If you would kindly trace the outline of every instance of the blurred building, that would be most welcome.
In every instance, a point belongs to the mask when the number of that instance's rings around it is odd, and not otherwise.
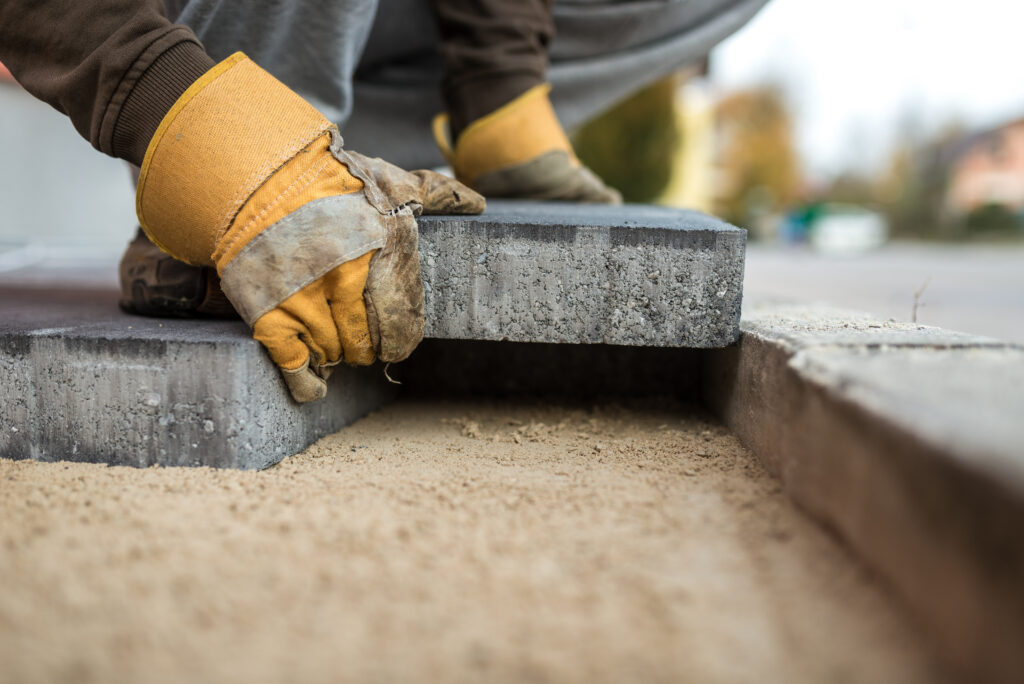
[[[946,195],[946,210],[955,215],[965,215],[986,206],[997,205],[1015,212],[1024,210],[1024,117],[988,131],[971,136],[957,144],[955,155],[950,168],[948,189]]]

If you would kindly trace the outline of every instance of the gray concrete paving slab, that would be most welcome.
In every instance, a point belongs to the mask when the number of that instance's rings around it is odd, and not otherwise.
[[[108,290],[0,289],[0,457],[48,461],[67,460],[138,466],[179,465],[256,469],[269,466],[350,423],[388,401],[395,392],[378,368],[340,369],[332,378],[325,400],[301,406],[292,401],[275,367],[241,322],[155,319],[128,316],[118,311],[115,292]]]
[[[421,217],[420,222],[420,253],[426,290],[427,336],[434,338],[701,348],[726,346],[738,339],[746,232],[697,212],[639,205],[609,206],[491,201],[482,216]]]
[[[1024,529],[1024,355],[1024,346],[907,323],[878,320],[856,312],[805,306],[751,306],[745,315],[741,342],[733,348],[709,352],[704,363],[704,399],[781,480],[795,501],[838,533],[896,589],[970,681],[1019,681],[1024,667]]]
[[[425,288],[426,334],[427,338],[701,348],[725,346],[738,340],[746,232],[700,213],[647,206],[602,207],[496,201],[483,216],[420,217],[421,264]],[[60,284],[93,287],[116,287],[116,263],[120,250],[100,253],[29,243],[0,254],[0,286],[44,288]]]

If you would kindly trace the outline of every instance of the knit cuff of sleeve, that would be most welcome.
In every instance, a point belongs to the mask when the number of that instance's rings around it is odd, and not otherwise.
[[[200,45],[193,41],[183,41],[175,44],[154,59],[135,83],[122,105],[116,119],[111,138],[111,153],[136,165],[141,165],[149,143],[164,117],[175,103],[194,82],[215,65],[214,60],[208,56]]]

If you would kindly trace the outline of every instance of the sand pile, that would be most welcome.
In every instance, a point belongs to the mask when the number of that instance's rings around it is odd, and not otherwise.
[[[264,472],[111,468],[91,465],[0,461],[0,682],[160,682],[514,681],[935,681],[940,678],[931,655],[889,597],[838,543],[795,510],[753,457],[719,426],[683,406],[657,404],[563,408],[537,403],[397,403]]]

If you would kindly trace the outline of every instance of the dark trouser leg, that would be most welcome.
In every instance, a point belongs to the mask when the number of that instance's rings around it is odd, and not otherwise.
[[[433,0],[433,8],[437,19],[443,68],[442,97],[449,115],[452,135],[456,137],[467,124],[497,109],[533,87],[547,81],[548,47],[554,34],[551,0]]]
[[[702,0],[641,2],[604,0],[592,2],[553,2],[555,33],[548,50],[550,60],[546,79],[554,85],[551,97],[561,123],[570,130],[633,93],[679,69],[703,59],[713,47],[747,23],[768,0]],[[369,155],[378,155],[407,168],[429,167],[444,163],[433,142],[429,124],[434,114],[447,108],[439,92],[443,76],[442,60],[438,58],[439,31],[431,26],[431,7],[420,0],[380,0],[380,10],[354,81],[355,107],[343,131],[347,141]],[[401,15],[402,22],[388,20]]]

